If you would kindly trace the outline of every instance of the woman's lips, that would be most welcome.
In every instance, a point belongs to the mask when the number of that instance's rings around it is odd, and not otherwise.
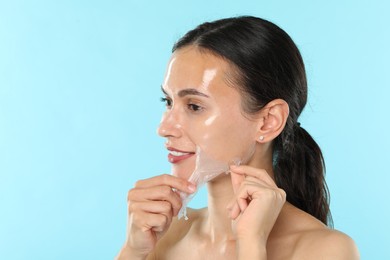
[[[184,160],[194,155],[196,153],[192,152],[186,152],[182,151],[172,148],[168,148],[169,152],[168,157],[168,161],[174,164]]]

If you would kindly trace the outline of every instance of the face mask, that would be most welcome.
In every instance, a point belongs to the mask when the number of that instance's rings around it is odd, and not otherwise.
[[[242,98],[239,91],[226,83],[226,74],[231,71],[230,65],[224,60],[212,55],[201,53],[194,47],[175,51],[169,64],[165,79],[163,83],[163,91],[169,99],[170,105],[164,114],[159,130],[160,135],[167,138],[167,147],[175,148],[186,152],[195,153],[193,158],[189,158],[177,164],[172,164],[172,174],[193,182],[197,185],[198,189],[207,182],[224,173],[228,173],[231,164],[246,164],[253,155],[256,144],[255,138],[258,130],[258,124],[256,120],[252,120],[244,116],[241,107]],[[183,193],[179,193],[183,201],[183,206],[179,214],[179,218],[186,217],[186,207],[188,203],[194,196]]]
[[[205,184],[215,178],[221,174],[228,174],[229,172],[230,165],[239,165],[242,163],[246,163],[252,156],[256,147],[253,144],[253,147],[249,149],[247,154],[242,158],[238,157],[232,158],[229,162],[219,161],[214,159],[209,155],[203,151],[200,147],[197,147],[196,154],[196,162],[195,169],[191,175],[188,180],[189,181],[196,184],[198,190]],[[178,192],[182,200],[182,207],[178,214],[178,219],[185,218],[185,220],[188,220],[186,209],[188,204],[194,197],[196,193],[189,194],[182,192]]]

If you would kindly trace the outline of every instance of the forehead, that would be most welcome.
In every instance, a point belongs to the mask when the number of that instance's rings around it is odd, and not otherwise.
[[[193,46],[189,46],[175,51],[172,55],[167,67],[165,78],[163,84],[163,89],[168,92],[170,90],[174,92],[184,88],[198,88],[207,91],[212,91],[212,89],[218,86],[223,87],[227,87],[228,78],[231,73],[232,69],[229,63],[223,59],[215,55],[211,54],[211,52],[201,50],[197,47]]]

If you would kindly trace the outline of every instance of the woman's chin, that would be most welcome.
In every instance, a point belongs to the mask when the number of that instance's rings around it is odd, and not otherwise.
[[[194,163],[183,163],[185,162],[178,164],[173,164],[171,170],[172,175],[174,175],[174,176],[188,180],[192,174],[195,168],[195,167]]]

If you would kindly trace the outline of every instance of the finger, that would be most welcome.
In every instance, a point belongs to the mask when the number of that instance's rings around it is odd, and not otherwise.
[[[240,205],[240,200],[247,200],[252,201],[260,199],[261,201],[275,203],[273,202],[280,201],[284,202],[286,198],[286,194],[285,191],[279,188],[275,188],[251,182],[244,181],[243,184],[238,191],[235,196],[236,196],[237,203],[239,203],[241,209],[242,208],[244,204]]]
[[[269,181],[267,177],[266,180],[261,179],[258,177],[246,176],[245,174],[241,173],[237,173],[233,171],[230,171],[231,175],[231,180],[234,193],[236,193],[239,188],[244,180],[249,181],[260,184],[266,186],[276,187],[276,186],[271,178]]]
[[[171,175],[167,174],[163,174],[163,175],[156,176],[148,179],[136,181],[135,187],[140,188],[144,188],[162,185],[166,185],[178,190],[188,193],[194,193],[196,190],[196,185],[184,179]]]
[[[145,202],[134,202],[129,204],[129,210],[130,214],[137,214],[147,212],[145,213],[161,214],[166,216],[168,225],[171,223],[172,219],[173,211],[172,207],[170,203],[166,201],[147,201]]]
[[[229,212],[229,214],[232,219],[236,219],[240,214],[242,212],[248,207],[251,197],[250,195],[246,193],[246,189],[245,186],[252,185],[258,185],[257,183],[249,182],[251,181],[244,180],[240,185],[239,189],[237,189],[233,200],[228,204],[227,208]]]
[[[240,215],[241,211],[239,206],[237,202],[234,200],[228,207],[229,217],[234,220]]]
[[[274,189],[273,188],[269,188],[268,185],[262,185],[257,182],[249,181],[246,178],[241,184],[240,188],[239,188],[235,194],[235,197],[231,203],[227,207],[230,213],[230,217],[235,220],[240,214],[240,213],[245,211],[248,206],[251,202],[253,198],[257,198],[261,196],[260,193],[261,193],[265,190],[269,190],[273,191]]]
[[[243,210],[245,210],[248,205],[247,199],[241,199],[237,200],[236,197],[235,198],[232,202],[228,204],[227,208],[229,212],[229,214],[232,219],[236,219]],[[245,180],[248,184],[250,182],[257,183],[261,183],[261,180],[256,179],[258,178],[250,177],[246,176],[242,174],[237,174],[233,172],[231,172],[231,179],[234,192],[236,194],[237,192]]]
[[[242,174],[238,174],[232,171],[230,172],[232,185],[234,193],[238,190],[241,185],[241,183],[245,180],[245,176]]]
[[[135,188],[129,191],[128,196],[128,203],[139,201],[166,201],[170,203],[172,207],[174,215],[177,215],[182,205],[182,201],[178,193],[172,190],[172,188],[168,186],[154,186],[156,187],[144,188]]]
[[[168,226],[168,220],[166,216],[162,214],[158,214],[143,212],[139,212],[139,213],[130,215],[132,220],[134,226],[135,225],[139,228],[144,232],[152,230],[154,231],[161,232],[165,230]]]
[[[237,165],[233,165],[230,167],[230,171],[236,174],[241,175],[254,177],[262,180],[268,183],[268,185],[273,186],[271,187],[276,187],[276,185],[274,181],[270,176],[266,170],[253,167],[245,165],[235,166]]]
[[[141,211],[151,213],[168,215],[166,216],[168,217],[172,215],[172,207],[170,203],[166,201],[147,201],[143,202],[133,202],[129,203],[129,211],[132,213],[140,212]]]
[[[265,181],[265,180],[250,176],[245,176],[245,182],[249,184],[250,183],[254,185],[260,185],[266,187],[273,188],[273,189],[277,188],[277,186],[276,188],[274,184],[270,185],[269,182]]]
[[[246,198],[239,197],[234,199],[227,208],[229,212],[229,216],[234,220],[243,212],[245,211],[248,206],[250,202],[251,201],[247,198]]]
[[[255,183],[245,180],[242,184],[240,188],[235,195],[236,199],[236,201],[242,213],[245,209],[246,209],[252,199],[252,195],[257,191],[263,187],[257,183]]]

